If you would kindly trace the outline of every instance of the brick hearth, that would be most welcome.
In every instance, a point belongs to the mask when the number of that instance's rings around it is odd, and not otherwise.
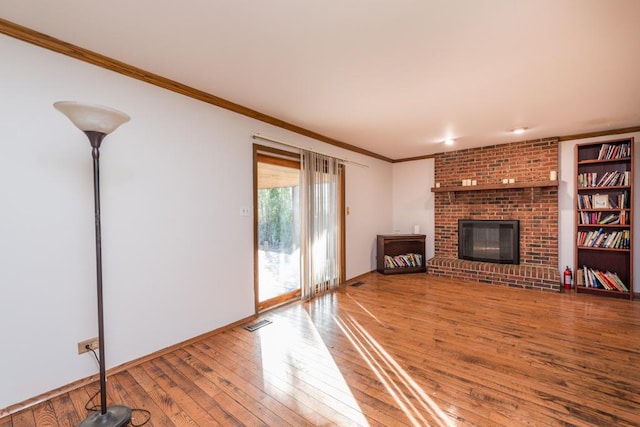
[[[506,188],[451,193],[447,192],[435,193],[435,255],[428,263],[428,272],[434,275],[461,278],[491,284],[556,291],[560,289],[560,274],[558,266],[558,187]],[[499,145],[437,154],[435,158],[435,181],[443,187],[461,186],[461,179],[475,179],[478,186],[489,184],[500,184],[503,178],[513,178],[519,183],[547,181],[551,170],[558,170],[558,140],[542,140]],[[461,260],[457,259],[458,219],[516,219],[520,221],[520,265],[505,265]]]

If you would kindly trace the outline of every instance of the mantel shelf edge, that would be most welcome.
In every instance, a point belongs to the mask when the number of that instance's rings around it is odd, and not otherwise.
[[[500,184],[486,184],[471,186],[460,186],[438,187],[432,187],[430,191],[436,193],[441,192],[458,192],[481,191],[493,190],[512,189],[540,188],[551,187],[558,187],[560,181],[531,181],[527,182],[523,181],[523,182],[510,183],[506,184],[498,183]]]

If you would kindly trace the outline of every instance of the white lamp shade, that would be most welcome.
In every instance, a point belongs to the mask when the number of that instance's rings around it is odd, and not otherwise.
[[[76,127],[83,131],[93,131],[102,133],[106,135],[114,131],[121,125],[129,121],[130,117],[128,115],[117,110],[102,106],[82,104],[70,101],[61,101],[54,103],[54,107],[68,117]]]

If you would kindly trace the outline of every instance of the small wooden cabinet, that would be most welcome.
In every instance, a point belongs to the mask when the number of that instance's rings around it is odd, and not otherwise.
[[[420,234],[390,234],[390,235],[377,235],[377,271],[384,274],[396,274],[409,273],[426,272],[425,247],[425,243],[426,235]]]
[[[575,222],[575,282],[577,292],[582,292],[614,297],[633,299],[633,206],[634,142],[633,138],[577,145],[575,153],[576,165]]]

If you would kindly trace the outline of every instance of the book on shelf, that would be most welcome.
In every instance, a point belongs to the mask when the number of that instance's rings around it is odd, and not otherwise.
[[[595,186],[599,187],[607,185],[605,184],[610,181],[611,177],[615,172],[605,172],[598,181]]]
[[[410,253],[406,254],[402,254],[394,256],[386,255],[384,257],[384,265],[385,269],[418,267],[421,267],[423,262],[422,255],[415,253]]]
[[[578,175],[578,186],[581,187],[594,187],[597,180],[597,175],[599,175],[595,172],[590,172],[586,173],[582,173]]]
[[[577,201],[578,199],[578,208],[581,209],[590,209],[591,207],[591,196],[589,195],[579,195]]]
[[[578,187],[583,188],[597,187],[600,188],[605,187],[628,186],[630,181],[630,175],[629,171],[622,172],[618,171],[609,171],[601,175],[598,180],[598,173],[594,172],[582,173],[578,175]]]
[[[582,210],[601,209],[629,209],[629,198],[628,191],[626,190],[621,193],[616,195],[602,195],[598,194],[592,195],[579,195],[577,199],[578,209]]]
[[[610,224],[610,225],[614,224],[618,224],[620,221],[620,215],[616,213],[610,213],[603,218],[599,220],[598,224]]]
[[[629,194],[627,190],[626,190],[617,196],[617,207],[620,208],[629,208]]]
[[[601,160],[606,159],[607,154],[610,148],[610,144],[602,144],[600,148],[598,156],[598,160]]]
[[[584,273],[583,269],[577,269],[575,276],[575,285],[578,286],[585,286],[584,283]]]
[[[597,237],[590,246],[597,247],[601,247],[604,241],[607,237],[608,236],[607,233],[600,232]]]
[[[629,292],[629,289],[619,277],[616,273],[611,273],[607,271],[606,273],[608,278],[609,276],[619,287],[623,292]]]
[[[620,220],[620,215],[617,213],[612,213],[604,214],[601,212],[590,212],[592,213],[582,212],[585,214],[585,218],[588,222],[582,222],[585,224],[594,224],[611,225],[618,224]]]
[[[603,230],[601,227],[599,230],[592,232],[590,238],[586,241],[585,245],[588,246],[593,246],[596,241],[601,234],[602,234]]]
[[[629,292],[629,288],[620,278],[617,273],[608,271],[605,272],[590,268],[585,265],[576,277],[576,285],[579,286],[623,292]]]
[[[615,242],[616,238],[617,240],[618,232],[611,232],[613,233],[609,233],[600,246],[603,247],[607,248],[611,248],[612,242]]]
[[[630,156],[630,144],[626,143],[620,144],[610,144],[604,143],[600,148],[598,156],[598,160],[604,160],[619,159],[626,158]]]
[[[624,292],[625,291],[615,280],[611,279],[608,275],[603,272],[599,271],[594,271],[594,273],[599,282],[608,290],[616,290]]]
[[[601,227],[599,230],[585,231],[578,231],[577,244],[580,247],[602,248],[609,249],[630,249],[630,230],[618,230],[610,232],[604,232]]]

